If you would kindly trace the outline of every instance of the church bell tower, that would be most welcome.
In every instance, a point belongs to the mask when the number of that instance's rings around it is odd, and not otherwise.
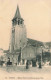
[[[19,12],[19,7],[17,5],[17,9],[14,17],[12,20],[13,24],[12,22],[13,26],[23,24],[23,20],[24,21],[22,17],[21,19],[20,10]]]
[[[12,26],[11,37],[10,50],[11,52],[15,50],[19,50],[21,46],[22,49],[25,45],[26,47],[27,41],[27,37],[26,28],[24,24],[24,21],[20,14],[19,7],[18,5],[16,11],[14,18],[12,20]]]

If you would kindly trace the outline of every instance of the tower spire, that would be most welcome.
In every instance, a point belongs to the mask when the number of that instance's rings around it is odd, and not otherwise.
[[[19,25],[24,23],[22,22],[24,21],[20,14],[19,8],[18,4],[17,7],[15,15],[13,19],[12,18],[12,22],[13,26],[17,24]]]
[[[20,11],[19,10],[19,6],[17,6],[17,9],[14,17],[17,18],[15,17],[21,18]]]
[[[17,18],[21,18],[20,11],[19,10],[19,6],[17,4],[17,7],[15,15],[13,19]]]

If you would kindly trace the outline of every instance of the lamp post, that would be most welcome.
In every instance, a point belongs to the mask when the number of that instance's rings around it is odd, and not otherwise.
[[[51,48],[50,50],[50,66],[51,64]]]
[[[41,57],[39,63],[39,68],[42,68],[42,55],[43,49],[41,53],[40,51],[40,55]],[[42,45],[41,48],[42,50]]]
[[[42,52],[41,55],[41,66],[42,64],[43,58],[42,60],[43,50],[41,45]]]
[[[51,65],[51,44],[49,44],[50,56],[50,61],[49,65]]]

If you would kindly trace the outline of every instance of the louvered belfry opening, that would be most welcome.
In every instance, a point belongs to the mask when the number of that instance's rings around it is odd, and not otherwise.
[[[14,18],[13,17],[12,22],[13,26],[17,24],[18,25],[23,24],[23,20],[24,21],[22,17],[21,19],[20,11],[19,10],[19,6],[17,6],[16,12]]]

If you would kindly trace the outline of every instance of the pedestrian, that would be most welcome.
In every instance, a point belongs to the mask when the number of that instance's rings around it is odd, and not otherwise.
[[[41,61],[39,61],[39,68],[42,68]]]
[[[29,67],[29,61],[27,59],[26,65],[26,69],[30,68]]]

